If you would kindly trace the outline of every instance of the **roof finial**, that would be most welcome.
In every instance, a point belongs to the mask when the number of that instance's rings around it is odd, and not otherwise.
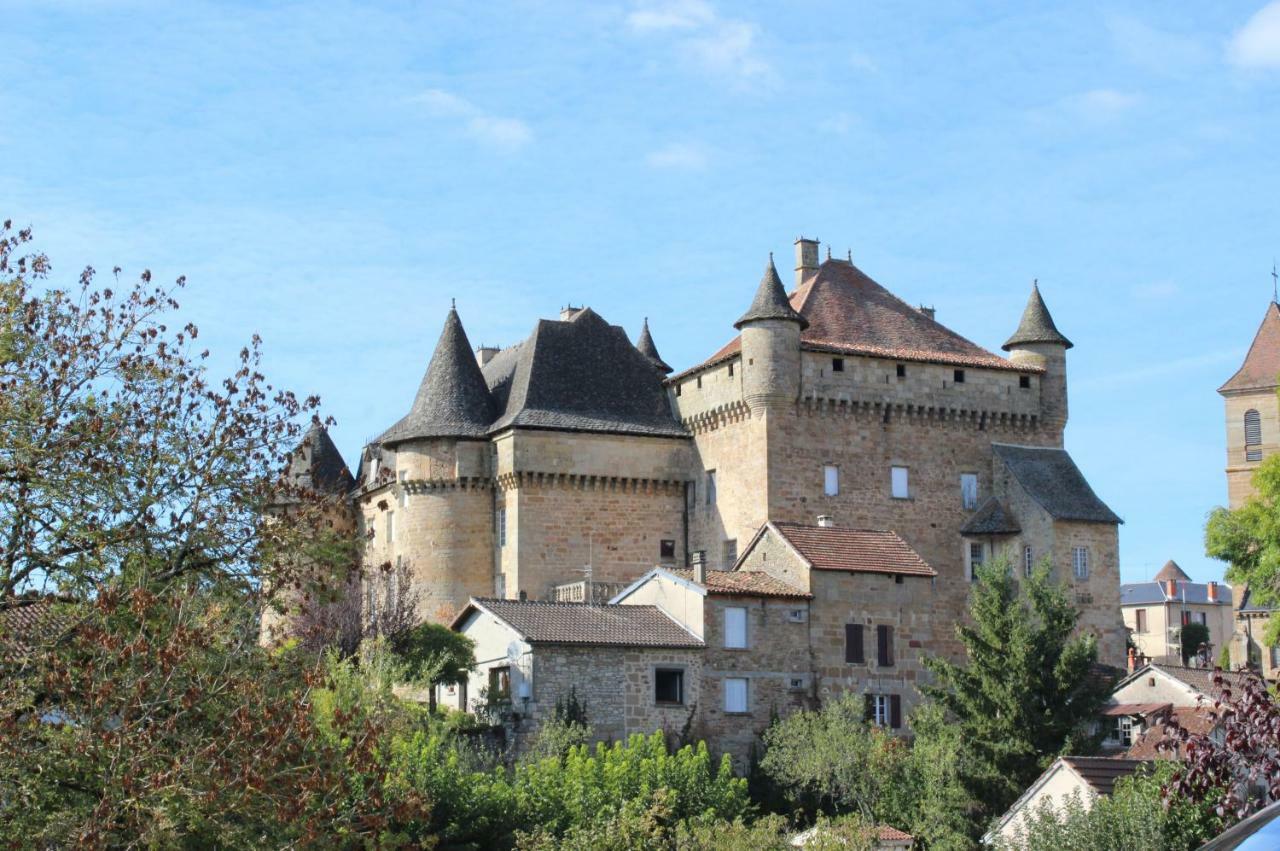
[[[1278,292],[1278,288],[1280,288],[1280,273],[1277,272],[1276,260],[1273,257],[1273,269],[1271,275],[1273,278],[1273,303],[1280,303],[1280,292]]]
[[[847,249],[847,260],[851,265],[852,261],[851,254],[851,249]]]
[[[831,260],[831,248],[829,244],[827,246],[827,261]]]
[[[451,299],[451,308],[452,310],[456,310],[456,299],[452,298]]]

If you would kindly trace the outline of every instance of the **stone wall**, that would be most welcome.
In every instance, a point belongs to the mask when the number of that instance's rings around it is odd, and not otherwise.
[[[626,648],[615,648],[614,652],[622,654],[626,683],[625,695],[626,709],[626,734],[648,734],[661,730],[671,737],[679,736],[688,729],[693,732],[692,717],[702,704],[703,692],[702,650]],[[655,671],[660,668],[677,668],[683,670],[685,690],[683,703],[678,704],[661,704],[655,701]]]
[[[1262,442],[1259,447],[1264,458],[1280,450],[1280,402],[1274,390],[1263,390],[1256,392],[1228,395],[1224,398],[1225,414],[1228,497],[1228,505],[1232,508],[1240,507],[1255,493],[1251,478],[1261,461],[1247,461],[1245,441],[1244,415],[1250,409],[1259,411]]]

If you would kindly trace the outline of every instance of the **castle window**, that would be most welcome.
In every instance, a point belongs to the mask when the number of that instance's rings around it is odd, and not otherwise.
[[[865,702],[865,717],[866,721],[881,727],[896,729],[901,726],[901,695],[867,694],[864,696]]]
[[[1031,385],[1030,376],[1026,375],[1019,375],[1019,385],[1020,389],[1029,389]]]
[[[743,607],[726,607],[724,611],[724,647],[731,649],[745,649],[747,645],[747,609]]]
[[[684,669],[664,668],[657,668],[654,673],[654,697],[655,703],[680,705],[684,703]]]
[[[389,511],[386,516],[386,535],[388,544],[394,543],[395,539],[395,511]]]
[[[696,387],[699,389],[703,388],[702,387],[702,377],[698,376],[696,380]]]
[[[682,394],[682,384],[678,383],[675,386],[675,395],[679,398]]]
[[[969,473],[962,473],[960,477],[960,482],[963,508],[967,510],[972,510],[976,508],[978,495],[978,479],[977,474]]]
[[[396,555],[396,569],[387,576],[386,609],[394,618],[397,614],[401,588],[401,579],[403,567],[402,556]]]
[[[877,625],[877,662],[880,667],[894,667],[893,636],[893,627],[889,625]]]
[[[365,603],[367,622],[371,628],[375,628],[378,620],[378,609],[377,605],[378,601],[375,584],[371,578],[365,580],[365,594],[366,598]]]
[[[1146,609],[1137,609],[1135,612],[1136,619],[1135,630],[1136,633],[1147,633],[1147,613]]]
[[[664,539],[660,541],[660,558],[663,560],[673,560],[675,556],[675,540]]]
[[[863,624],[845,624],[845,662],[851,664],[865,664],[863,633]]]
[[[400,470],[398,475],[400,486],[400,490],[399,501],[402,508],[407,507],[409,498],[409,494],[406,487],[407,477],[407,470]]]
[[[506,511],[505,507],[498,507],[495,514],[495,528],[498,548],[506,546]]]
[[[910,499],[908,471],[907,467],[895,466],[891,468],[891,489],[892,497],[896,499]]]
[[[1031,576],[1034,568],[1033,557],[1033,549],[1029,544],[1024,547],[1024,574],[1027,578]]]
[[[1074,574],[1077,579],[1087,579],[1089,575],[1089,551],[1087,547],[1073,547],[1073,564]]]
[[[824,493],[828,496],[834,496],[839,494],[839,468],[834,465],[824,465]]]
[[[747,678],[725,678],[724,683],[724,712],[729,713],[747,713],[748,709],[747,693],[748,683]]]
[[[906,377],[906,368],[905,364],[896,364],[896,377],[901,379]]]
[[[708,470],[706,474],[706,505],[711,506],[716,504],[716,470]]]
[[[844,358],[838,357],[834,357],[832,360],[832,372],[844,372]]]
[[[725,570],[731,570],[737,561],[738,556],[736,539],[730,539],[725,541],[724,545],[725,561]]]
[[[1260,415],[1257,410],[1251,409],[1244,414],[1244,423],[1246,454],[1246,461],[1262,461],[1261,440],[1261,428]]]
[[[965,370],[961,369],[955,369],[953,373],[953,380],[955,384],[965,383]]]
[[[728,377],[732,378],[735,373],[735,367],[733,362],[729,362],[728,367],[727,374],[728,372]]]
[[[686,507],[691,513],[697,504],[697,491],[696,480],[687,482],[686,487]]]
[[[985,548],[981,542],[971,542],[968,548],[969,578],[971,582],[976,582],[978,569],[984,562]]]

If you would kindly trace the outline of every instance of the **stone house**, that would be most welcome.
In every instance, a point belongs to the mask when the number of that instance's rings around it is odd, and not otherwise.
[[[1214,670],[1204,668],[1191,668],[1166,664],[1148,664],[1137,669],[1116,684],[1100,718],[1104,736],[1101,747],[1110,752],[1122,752],[1154,759],[1156,743],[1163,737],[1162,724],[1170,714],[1175,715],[1189,729],[1202,728],[1204,712],[1218,698],[1213,686]],[[1222,672],[1228,684],[1239,685],[1244,674],[1237,672]]]
[[[1220,649],[1230,645],[1233,633],[1232,587],[1215,582],[1196,583],[1171,559],[1162,568],[1151,582],[1129,583],[1121,585],[1122,614],[1132,641],[1140,654],[1145,658],[1156,662],[1177,665],[1182,665],[1180,630],[1190,623],[1202,624],[1209,630],[1210,644],[1204,662],[1210,667],[1217,664]]]
[[[1110,795],[1119,779],[1129,776],[1146,764],[1145,760],[1121,758],[1065,756],[1059,758],[1044,772],[983,837],[983,844],[993,844],[998,840],[1017,843],[1020,830],[1024,828],[1026,816],[1037,812],[1045,805],[1059,810],[1074,796],[1086,810],[1091,808],[1098,798]]]

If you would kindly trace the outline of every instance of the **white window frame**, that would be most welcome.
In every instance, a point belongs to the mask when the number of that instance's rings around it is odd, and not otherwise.
[[[1076,579],[1081,580],[1089,579],[1090,564],[1089,566],[1089,551],[1088,547],[1081,546],[1073,547],[1072,553],[1073,555],[1073,573]]]
[[[976,582],[976,568],[986,563],[986,545],[980,541],[966,541],[965,557],[969,581]],[[975,552],[977,553],[977,559],[974,558]]]
[[[884,694],[874,694],[872,705],[873,710],[872,717],[872,721],[876,726],[886,728],[890,727],[891,717],[891,700],[890,695]]]
[[[733,714],[745,714],[749,712],[749,683],[747,678],[737,677],[731,677],[723,679],[723,703],[725,712]]]
[[[1029,578],[1032,574],[1034,570],[1034,565],[1033,548],[1030,544],[1024,546],[1023,558],[1024,564],[1024,575]]]
[[[500,549],[506,546],[506,510],[505,506],[499,506],[496,511],[497,545]]]
[[[746,649],[748,645],[748,636],[747,611],[746,607],[725,607],[724,612],[724,647],[728,649]]]
[[[966,510],[972,510],[976,509],[978,502],[978,475],[975,473],[962,473],[960,476],[960,484],[962,503],[962,507]]]
[[[891,466],[891,494],[894,499],[910,499],[909,473],[909,469],[905,466]]]
[[[829,464],[824,466],[824,494],[827,496],[838,496],[840,491],[839,474],[839,467],[836,465]]]

